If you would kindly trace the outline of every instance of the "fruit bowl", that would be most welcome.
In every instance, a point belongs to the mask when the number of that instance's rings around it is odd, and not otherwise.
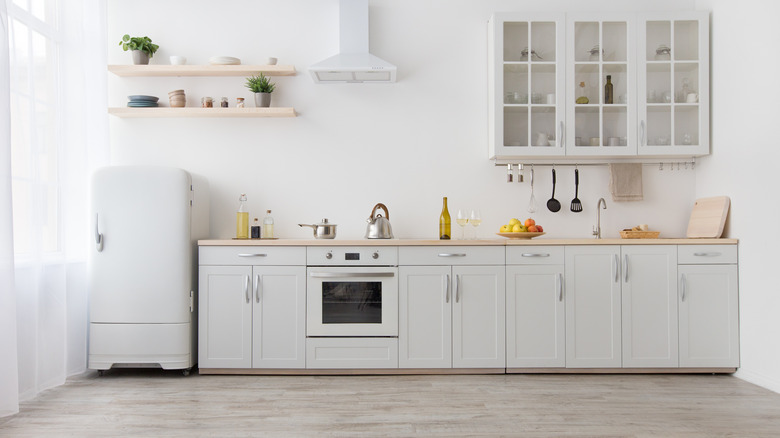
[[[500,232],[496,235],[511,239],[530,239],[546,234],[545,232]]]

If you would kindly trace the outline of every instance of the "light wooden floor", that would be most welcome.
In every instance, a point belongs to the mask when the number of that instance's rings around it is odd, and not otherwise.
[[[496,375],[412,376],[189,376],[157,370],[114,370],[99,378],[93,371],[71,379],[64,385],[45,392],[33,401],[22,404],[20,414],[0,419],[0,437],[114,437],[202,437],[295,436],[305,437],[426,436],[446,437],[503,436],[542,437],[558,436],[601,437],[780,437],[780,395],[730,376],[696,375]]]

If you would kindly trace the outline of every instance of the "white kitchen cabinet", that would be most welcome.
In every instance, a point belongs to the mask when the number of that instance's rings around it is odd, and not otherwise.
[[[628,368],[644,368],[649,367],[678,368],[677,255],[677,247],[673,245],[621,245],[622,263],[621,283],[622,293],[622,366]]]
[[[503,265],[503,247],[399,247],[399,368],[505,368],[505,269]]]
[[[489,23],[489,158],[497,160],[533,160],[563,158],[587,158],[591,160],[638,157],[687,157],[709,154],[709,29],[707,12],[672,12],[668,13],[575,13],[569,14],[495,13]],[[607,75],[612,80],[613,94],[611,104],[604,98]],[[581,96],[587,98],[587,103],[576,103]]]
[[[399,271],[400,280],[399,287],[399,367],[404,368],[450,368],[452,364],[452,307],[451,286],[452,270],[450,266],[400,266]]]
[[[253,271],[253,282],[252,337],[253,341],[252,356],[252,368],[305,368],[305,334],[306,270],[304,266],[254,266]]]
[[[491,157],[520,156],[562,156],[565,152],[563,139],[564,101],[565,90],[564,75],[564,15],[552,13],[541,14],[507,13],[495,13],[489,24],[489,48],[488,77],[490,82],[489,107]]]
[[[199,266],[199,317],[198,364],[199,368],[251,368],[252,356],[252,341],[251,266]]]
[[[566,364],[566,352],[564,271],[564,247],[507,247],[506,287],[506,324],[507,368],[548,367],[564,368]]]
[[[641,93],[637,96],[639,103],[639,155],[680,155],[689,156],[704,155],[709,152],[709,12],[676,12],[640,15],[638,29],[638,74]]]
[[[200,248],[199,286],[203,288],[199,298],[199,368],[305,368],[305,247],[272,248],[254,247],[214,247]]]
[[[618,368],[622,366],[621,347],[621,310],[620,247],[613,245],[569,246],[565,249],[566,321],[566,368]]]
[[[566,154],[573,156],[633,156],[637,153],[635,92],[636,88],[636,18],[634,14],[592,14],[567,15],[566,43],[566,117],[567,131]],[[605,87],[608,75],[613,86],[613,95],[610,102],[605,94]],[[576,103],[577,99],[583,96],[587,97],[589,103]]]
[[[723,367],[734,368],[739,366],[739,353],[738,276],[735,247],[715,245],[709,247],[699,246],[679,247],[679,255],[680,263],[696,263],[678,265],[679,283],[679,309],[680,367]]]

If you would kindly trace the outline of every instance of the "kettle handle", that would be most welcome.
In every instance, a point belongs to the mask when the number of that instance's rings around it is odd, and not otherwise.
[[[385,217],[389,220],[389,212],[387,208],[384,204],[380,203],[379,203],[374,206],[370,216],[370,218],[374,218],[376,214],[377,208],[381,208],[383,209],[385,213]]]

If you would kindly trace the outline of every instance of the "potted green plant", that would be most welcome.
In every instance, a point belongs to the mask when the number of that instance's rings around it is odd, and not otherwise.
[[[118,44],[126,51],[130,50],[133,57],[133,63],[137,65],[141,64],[144,65],[148,64],[150,59],[158,49],[158,45],[152,43],[152,41],[148,36],[140,37],[131,37],[126,33]]]
[[[247,78],[245,86],[254,93],[255,99],[255,103],[257,107],[270,107],[271,99],[271,94],[275,88],[275,84],[270,82],[269,78],[267,77],[262,72],[257,76],[252,76]]]

